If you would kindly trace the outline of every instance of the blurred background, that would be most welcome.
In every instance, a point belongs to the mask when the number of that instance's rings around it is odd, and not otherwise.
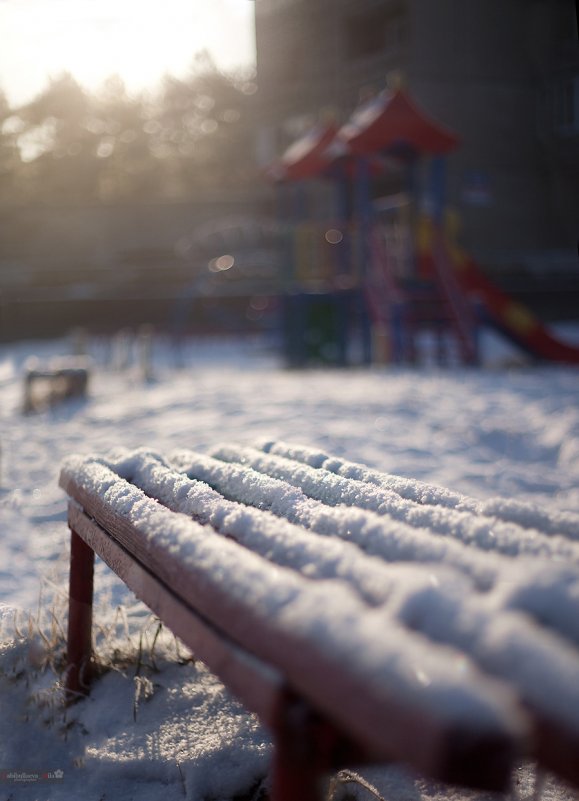
[[[146,324],[169,334],[282,332],[289,361],[345,361],[343,330],[355,330],[363,360],[372,359],[370,340],[389,339],[381,357],[392,357],[399,329],[387,329],[404,303],[416,303],[415,284],[424,295],[429,276],[416,266],[422,214],[430,215],[497,291],[518,304],[501,311],[503,330],[513,326],[528,346],[529,314],[548,322],[579,320],[579,57],[575,0],[212,0],[167,0],[163,5],[103,0],[2,0],[0,7],[0,332],[1,341],[59,336],[80,325],[94,335]],[[409,124],[363,151],[349,145],[397,95],[416,113]],[[388,255],[377,257],[370,227],[379,221]],[[497,295],[491,304],[478,277],[468,302],[481,298],[497,312]],[[397,294],[395,302],[376,281],[375,259],[382,260],[379,280]],[[423,326],[428,315],[413,311],[415,328]],[[368,302],[369,291],[383,300],[381,311]],[[447,323],[430,312],[430,325],[439,328]],[[449,145],[436,146],[433,130]],[[448,302],[441,292],[430,304]]]

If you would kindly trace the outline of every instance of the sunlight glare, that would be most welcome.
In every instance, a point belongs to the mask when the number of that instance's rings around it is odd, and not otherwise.
[[[254,63],[252,5],[245,0],[166,0],[161,4],[136,0],[50,0],[6,0],[0,4],[0,27],[3,32],[3,46],[0,52],[0,85],[9,97],[21,101],[42,90],[49,77],[68,71],[81,83],[91,89],[98,87],[109,75],[118,74],[131,92],[151,87],[166,73],[182,77],[188,73],[196,53],[206,49],[220,68],[229,69]]]

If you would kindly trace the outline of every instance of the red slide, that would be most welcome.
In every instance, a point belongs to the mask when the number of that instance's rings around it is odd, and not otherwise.
[[[482,272],[471,257],[459,248],[449,246],[449,251],[462,287],[468,295],[482,306],[488,322],[517,345],[539,359],[561,363],[579,365],[579,347],[574,347],[555,338],[539,320],[524,306],[513,300],[494,285]]]

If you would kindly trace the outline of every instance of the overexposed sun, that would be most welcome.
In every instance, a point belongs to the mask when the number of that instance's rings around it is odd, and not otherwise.
[[[0,86],[14,103],[23,102],[42,89],[49,77],[68,71],[84,86],[95,88],[111,75],[118,74],[131,91],[152,87],[166,73],[181,76],[186,74],[196,53],[206,49],[220,68],[228,69],[253,63],[253,3],[246,0],[148,0],[0,0]]]

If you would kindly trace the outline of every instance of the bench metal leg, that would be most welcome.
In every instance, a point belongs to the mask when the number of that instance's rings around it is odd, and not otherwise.
[[[274,749],[272,769],[272,801],[321,801],[324,795],[323,778],[333,766],[333,752],[335,744],[333,732],[318,719],[307,703],[286,689],[280,697],[274,734]]]
[[[94,552],[75,531],[71,530],[71,546],[67,656],[67,665],[66,690],[72,694],[87,694],[90,680],[90,671],[92,627],[93,579],[94,569]]]

